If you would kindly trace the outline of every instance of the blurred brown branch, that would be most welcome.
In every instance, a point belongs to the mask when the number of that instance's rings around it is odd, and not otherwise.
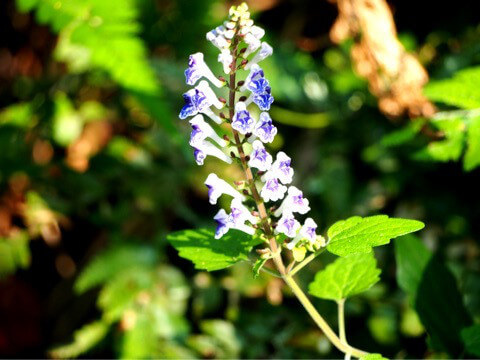
[[[412,118],[420,116],[429,117],[435,112],[435,106],[422,95],[422,88],[428,81],[428,75],[426,71],[414,56],[408,53],[398,39],[392,14],[385,0],[330,0],[338,5],[339,15],[331,29],[330,36],[333,42],[338,43],[352,37],[354,41],[351,52],[352,60],[357,73],[368,80],[370,90],[379,100],[378,104],[381,111],[386,115],[392,117],[398,117],[406,114]]]

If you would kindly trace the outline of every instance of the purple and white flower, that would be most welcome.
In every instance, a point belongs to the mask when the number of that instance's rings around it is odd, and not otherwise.
[[[218,26],[217,28],[212,30],[206,34],[206,37],[208,41],[209,41],[216,47],[220,50],[225,49],[230,47],[230,41],[228,41],[224,35],[224,34],[226,30],[224,26]]]
[[[307,239],[310,243],[310,244],[314,244],[316,240],[317,235],[316,234],[317,225],[313,219],[311,218],[307,218],[304,223],[296,237],[295,236],[294,240],[287,244],[287,248],[291,250],[292,250],[299,241],[303,239]]]
[[[244,40],[247,45],[247,48],[243,55],[244,58],[248,57],[251,54],[257,50],[261,45],[260,39],[264,36],[265,32],[263,29],[255,25],[249,27],[245,27],[241,29],[241,34],[244,35]]]
[[[270,86],[266,86],[264,91],[262,92],[258,92],[254,93],[249,97],[250,101],[248,100],[247,99],[247,104],[252,101],[258,106],[260,110],[265,111],[271,110],[270,109],[270,105],[274,102],[274,98],[271,94],[271,90]]]
[[[303,192],[294,186],[289,186],[287,197],[283,201],[279,208],[274,212],[274,216],[279,217],[282,213],[287,212],[305,214],[310,210],[309,203],[308,199],[303,197]]]
[[[252,59],[251,61],[246,64],[245,69],[250,69],[253,65],[258,63],[263,60],[269,56],[273,53],[273,49],[268,43],[264,42],[263,41],[260,48],[258,51]]]
[[[202,80],[197,87],[186,92],[183,96],[185,103],[179,114],[179,118],[182,119],[202,113],[210,117],[211,119],[220,124],[223,121],[209,108],[213,105],[219,109],[223,107],[223,103],[219,101],[215,94],[206,81]]]
[[[207,81],[203,80],[197,85],[196,89],[197,89],[205,94],[209,103],[214,106],[218,109],[222,109],[225,105],[224,103],[220,101],[215,93],[210,87]]]
[[[247,57],[258,49],[261,45],[261,41],[250,32],[246,32],[244,35],[244,40],[247,45],[247,47],[244,53],[243,52],[243,57],[246,58]]]
[[[287,187],[279,183],[278,179],[274,177],[268,177],[268,175],[265,179],[261,179],[265,182],[260,194],[262,198],[265,202],[281,200],[284,197],[287,190]]]
[[[203,165],[204,161],[207,156],[213,156],[229,164],[233,163],[232,162],[231,158],[225,154],[222,150],[218,148],[207,140],[203,140],[203,141],[199,143],[195,143],[194,148],[194,156],[196,161],[198,165]]]
[[[250,154],[250,159],[248,163],[249,166],[256,168],[261,171],[265,171],[269,170],[272,164],[272,157],[266,150],[264,146],[261,141],[255,140],[252,145],[252,151]]]
[[[221,87],[226,83],[217,79],[204,60],[204,55],[200,52],[194,54],[190,55],[188,65],[188,67],[185,71],[186,83],[189,85],[195,85],[197,81],[203,77],[207,79],[214,85],[217,87]]]
[[[271,143],[274,139],[274,138],[277,133],[277,128],[273,124],[271,118],[267,112],[262,112],[260,115],[258,122],[257,122],[253,131],[253,134],[259,138],[262,142],[267,143]]]
[[[209,138],[215,141],[220,147],[224,147],[227,145],[226,141],[222,139],[208,123],[203,120],[203,117],[200,113],[193,118],[188,122],[192,125],[192,130],[189,143],[191,146],[195,146],[197,144],[201,144],[204,139]]]
[[[207,186],[209,199],[210,204],[215,205],[218,199],[221,195],[226,194],[239,199],[242,201],[246,198],[245,197],[224,180],[220,178],[215,174],[211,172],[208,176],[204,183]]]
[[[217,223],[217,227],[215,233],[215,239],[220,239],[223,235],[227,233],[230,227],[229,218],[229,216],[224,209],[220,209],[214,217],[214,219]]]
[[[275,227],[275,232],[278,233],[282,233],[291,238],[295,238],[297,234],[298,229],[300,228],[300,224],[295,218],[291,212],[285,212],[279,220],[276,229]]]
[[[234,197],[231,202],[231,209],[230,220],[234,225],[236,227],[243,224],[247,221],[252,224],[256,224],[258,222],[258,218],[252,215],[249,209],[242,204],[242,200],[240,198]]]
[[[245,80],[244,84],[241,86],[240,90],[243,91],[248,90],[254,93],[260,92],[260,93],[264,92],[266,87],[269,86],[268,80],[266,80],[264,76],[264,72],[258,64],[254,64],[251,68],[249,74]]]
[[[284,152],[279,152],[274,163],[272,165],[270,172],[272,173],[271,176],[275,177],[280,180],[284,184],[288,184],[292,182],[293,174],[294,176],[294,171],[291,167],[291,158],[287,156]]]
[[[260,39],[264,36],[265,32],[265,30],[258,26],[254,25],[250,27],[250,33],[258,39]]]
[[[232,128],[236,130],[243,135],[248,133],[252,133],[256,123],[255,119],[251,116],[249,111],[247,110],[244,102],[237,102],[235,106],[235,112],[233,117],[232,124],[231,123]]]

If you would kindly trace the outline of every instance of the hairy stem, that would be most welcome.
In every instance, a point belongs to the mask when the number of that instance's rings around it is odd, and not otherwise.
[[[324,333],[327,337],[338,349],[346,354],[360,357],[366,355],[367,353],[352,347],[342,342],[328,324],[318,312],[302,290],[291,276],[287,274],[286,269],[281,256],[281,248],[278,247],[274,234],[265,205],[257,189],[253,175],[248,163],[239,134],[236,130],[232,128],[234,140],[249,189],[254,200],[260,217],[260,223],[268,240],[270,249],[273,255],[273,260],[276,267],[282,278],[292,291],[314,321]],[[235,113],[236,81],[236,76],[238,53],[238,38],[235,33],[231,52],[233,59],[230,69],[231,69],[229,80],[229,98],[228,102],[229,110],[229,121],[232,122]],[[299,269],[295,270],[295,274],[299,270],[315,257],[311,255],[305,260],[310,259],[296,267]]]
[[[338,309],[338,318],[339,336],[341,341],[345,344],[347,344],[345,329],[344,310],[345,299],[340,299],[342,300],[337,301]]]

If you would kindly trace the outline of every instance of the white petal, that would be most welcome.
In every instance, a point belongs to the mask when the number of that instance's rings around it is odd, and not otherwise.
[[[220,147],[224,147],[227,145],[226,141],[222,139],[208,123],[203,120],[203,117],[200,113],[193,118],[189,121],[191,125],[193,125],[198,126],[203,133],[208,137],[215,141]]]

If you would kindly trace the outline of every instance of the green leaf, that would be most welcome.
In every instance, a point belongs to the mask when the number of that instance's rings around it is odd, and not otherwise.
[[[129,329],[125,332],[122,340],[120,357],[123,359],[144,359],[158,357],[153,354],[159,354],[159,338],[156,334],[154,326],[155,325],[147,316],[147,314],[141,312],[139,313],[135,313],[135,322],[132,328]]]
[[[340,256],[344,256],[355,253],[366,253],[370,252],[372,247],[388,244],[391,239],[422,229],[425,225],[420,221],[398,218],[390,218],[386,215],[378,215],[364,218],[356,216],[345,220],[339,221],[332,225],[328,231],[329,242],[327,249],[331,252]]]
[[[74,339],[72,343],[54,348],[50,352],[50,356],[53,358],[73,358],[85,353],[99,343],[107,334],[109,329],[109,325],[101,321],[97,321],[81,327],[82,328],[74,332]]]
[[[472,109],[480,107],[480,67],[478,66],[459,71],[450,79],[435,81],[431,81],[424,89],[425,95],[432,100],[467,109]]]
[[[212,337],[218,344],[222,350],[222,355],[218,358],[238,358],[240,353],[241,347],[241,343],[238,334],[237,334],[234,326],[229,322],[222,320],[204,320],[200,325],[201,330],[206,334]]]
[[[367,290],[372,286],[379,281],[379,275],[381,272],[376,266],[376,261],[372,252],[365,254],[354,254],[336,259],[333,263],[328,265],[325,269],[317,273],[314,280],[309,286],[309,293],[314,296],[325,299],[336,300],[340,300],[358,294]]]
[[[480,117],[476,117],[471,119],[468,129],[467,136],[467,141],[468,145],[467,150],[465,154],[464,161],[464,170],[469,171],[480,165]]]
[[[13,273],[19,268],[26,268],[30,265],[31,257],[29,245],[29,234],[25,231],[19,231],[11,234],[9,237],[5,238],[0,237],[0,277]]]
[[[54,32],[60,33],[56,53],[58,60],[67,61],[73,70],[84,70],[89,67],[100,69],[107,72],[116,82],[126,88],[141,91],[147,93],[154,93],[158,91],[158,86],[155,75],[148,62],[145,46],[139,36],[140,26],[137,20],[137,11],[134,0],[105,1],[101,0],[72,0],[68,1],[46,0],[17,0],[18,8],[22,11],[36,10],[37,22],[50,25]]]
[[[253,267],[253,275],[255,279],[258,277],[261,269],[267,261],[269,259],[266,259],[258,258],[255,263]]]
[[[395,243],[395,252],[397,264],[397,280],[400,286],[409,296],[410,301],[430,337],[432,346],[435,350],[446,351],[454,357],[458,357],[463,351],[463,344],[460,335],[461,330],[471,324],[471,320],[465,308],[454,277],[447,267],[435,256],[414,236],[409,236],[404,239]]]
[[[415,158],[419,160],[434,160],[444,162],[459,159],[462,153],[464,145],[466,127],[464,121],[460,118],[436,120],[433,124],[444,134],[445,138],[444,140],[430,142],[427,147],[415,154]]]
[[[138,295],[141,291],[150,289],[154,284],[153,273],[150,269],[142,268],[143,267],[133,268],[131,267],[117,275],[112,279],[102,288],[97,301],[99,308],[103,310],[103,316],[106,321],[111,322],[118,320],[122,315],[126,309],[132,306]]]
[[[185,230],[173,233],[167,236],[167,240],[178,250],[180,256],[193,262],[196,269],[211,271],[223,269],[228,267],[240,261],[244,261],[248,260],[248,254],[256,243],[252,236],[237,230],[231,230],[220,239],[214,239],[214,230],[206,229],[200,229],[196,230]]]
[[[377,353],[372,353],[361,357],[360,360],[388,360],[388,358],[383,357],[381,354]]]
[[[464,329],[461,332],[461,336],[464,342],[466,349],[468,353],[476,356],[480,356],[480,324],[477,324]]]
[[[134,246],[133,245],[116,247],[112,248],[96,256],[87,266],[82,272],[76,281],[74,287],[76,292],[80,294],[94,287],[104,283],[112,279],[115,275],[132,267],[139,266],[152,266],[156,263],[158,258],[154,249],[144,246]]]
[[[385,147],[393,147],[401,145],[414,139],[415,137],[420,131],[426,122],[426,120],[422,118],[417,118],[408,123],[405,127],[394,131],[384,136],[381,140],[381,145]]]

